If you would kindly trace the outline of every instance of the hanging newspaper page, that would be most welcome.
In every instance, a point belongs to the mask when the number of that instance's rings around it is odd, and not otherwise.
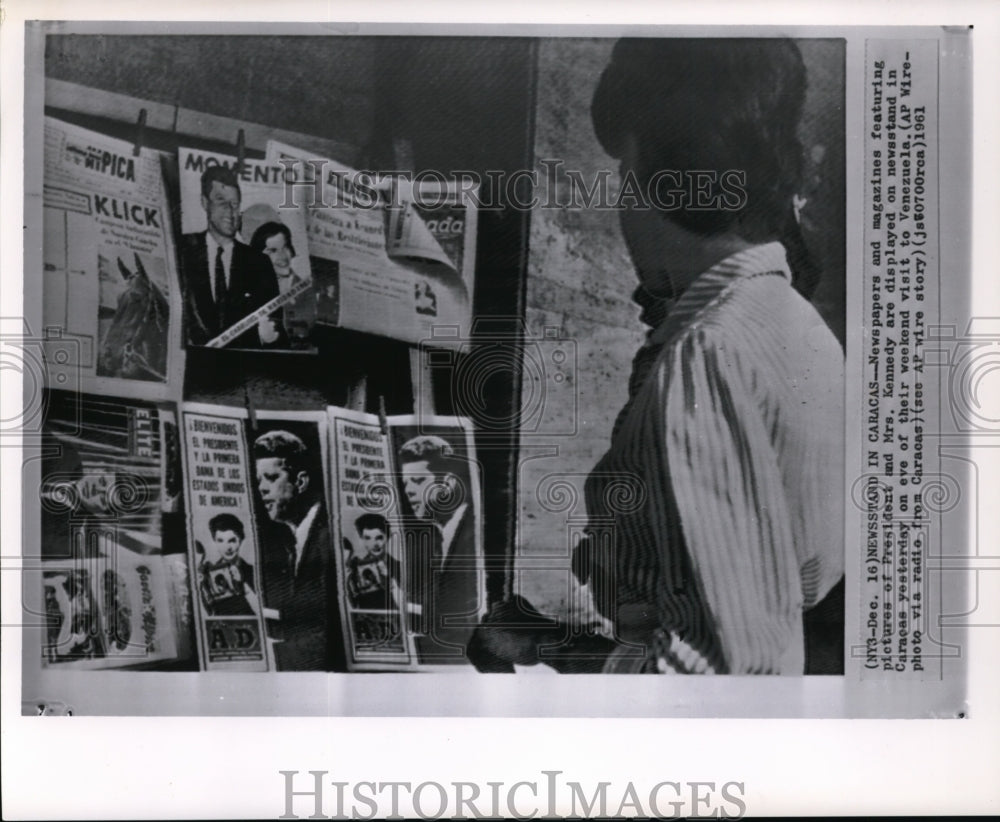
[[[408,580],[403,535],[398,526],[397,496],[392,474],[388,437],[376,416],[331,406],[329,410],[331,446],[331,483],[336,537],[339,541],[338,559],[341,609],[348,640],[348,663],[351,670],[366,670],[413,666],[417,660],[410,626],[419,619],[420,609],[406,594]]]
[[[418,660],[422,666],[452,666],[472,670],[465,648],[485,611],[486,603],[481,517],[482,505],[480,475],[469,419],[437,416],[392,416],[387,420],[396,504],[392,527],[401,537],[407,609]]]
[[[389,181],[390,189],[397,191],[398,205],[390,208],[390,246],[392,255],[397,258],[407,257],[441,264],[458,277],[447,284],[449,288],[463,291],[466,298],[471,301],[474,282],[475,245],[478,213],[474,205],[477,188],[462,190],[443,181],[413,182],[403,179]],[[390,201],[396,202],[390,192]]]
[[[230,409],[208,409],[202,414],[189,405],[183,415],[187,486],[191,581],[198,628],[198,638],[203,670],[268,670],[267,647],[263,613],[257,592],[260,579],[257,528],[253,512],[243,420],[229,414]]]
[[[190,404],[183,409],[189,498],[189,541],[203,666],[209,670],[344,671],[343,635],[340,626],[335,562],[325,490],[327,434],[325,412],[294,412],[259,414],[253,423],[242,409]]]
[[[314,352],[309,338],[316,319],[316,301],[313,289],[304,208],[284,207],[283,167],[258,160],[246,160],[237,172],[237,157],[184,148],[178,150],[182,235],[180,246],[180,274],[184,292],[185,343],[196,346]]]
[[[44,664],[57,667],[110,668],[188,658],[191,651],[185,556],[163,552],[177,545],[183,520],[180,465],[174,410],[145,403],[101,399],[50,391],[43,435],[42,475],[40,484],[42,585],[46,633],[41,651]]]
[[[176,660],[178,652],[170,590],[171,574],[164,556],[140,556],[109,541],[107,554],[72,561],[56,560],[43,562],[43,588],[46,628],[42,651],[43,664],[48,668],[79,669],[118,668]]]
[[[456,340],[466,334],[470,325],[474,276],[476,233],[475,191],[440,181],[418,184],[394,176],[379,179],[329,159],[313,157],[310,153],[272,140],[267,146],[268,159],[289,169],[288,202],[306,206],[310,253],[315,264],[318,322],[413,342],[427,339],[436,325],[454,327]],[[441,344],[450,345],[446,334]]]
[[[335,531],[341,545],[339,556],[344,621],[348,632],[349,664],[352,670],[389,670],[401,667],[454,671],[471,670],[465,648],[486,606],[480,520],[481,500],[478,468],[468,420],[450,417],[421,418],[420,425],[413,416],[391,417],[384,426],[377,416],[330,407],[332,481]]]
[[[46,332],[47,384],[54,388],[72,388],[149,399],[165,399],[170,385],[178,382],[182,369],[180,342],[180,298],[159,152],[144,148],[135,156],[132,144],[50,118],[45,118],[43,213],[43,321]]]

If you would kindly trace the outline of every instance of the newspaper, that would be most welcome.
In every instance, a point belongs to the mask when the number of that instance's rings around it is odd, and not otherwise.
[[[326,467],[326,417],[306,412],[271,412],[259,415],[255,431],[242,410],[187,404],[184,409],[190,554],[203,668],[208,671],[323,670],[370,671],[468,666],[465,647],[485,608],[485,575],[482,558],[479,481],[468,420],[436,417],[431,425],[419,424],[411,417],[392,417],[384,434],[377,416],[329,407],[330,459]],[[333,512],[333,532],[327,514]]]
[[[326,412],[261,413],[252,424],[244,410],[186,403],[183,413],[189,504],[189,545],[201,657],[204,670],[274,671],[343,670],[343,638],[338,618],[338,588],[326,493],[327,443]]]
[[[162,556],[141,557],[126,551],[117,551],[111,557],[79,560],[74,563],[47,560],[43,567],[44,602],[47,621],[46,641],[43,647],[43,661],[47,666],[91,670],[170,661],[177,658],[176,636],[169,590],[168,568]]]
[[[51,118],[44,118],[43,248],[39,263],[43,271],[43,320],[49,342],[44,344],[47,384],[54,388],[95,391],[149,399],[164,398],[180,373],[180,302],[170,221],[158,152],[145,148],[135,154],[133,144]]]
[[[341,583],[340,599],[348,637],[350,666],[354,670],[377,669],[392,666],[410,667],[417,661],[408,625],[411,607],[405,595],[407,574],[401,535],[392,525],[398,523],[395,487],[392,483],[392,463],[388,439],[376,416],[330,407],[331,464],[334,520],[340,548],[336,553]]]
[[[316,320],[316,303],[312,287],[313,275],[309,258],[304,209],[284,206],[284,168],[265,161],[247,159],[237,171],[237,157],[182,147],[178,149],[182,238],[181,266],[187,293],[186,312],[188,344],[216,347],[263,347],[278,350],[315,351],[309,337]],[[232,302],[224,326],[219,321],[214,283],[208,295],[209,278],[215,275],[203,250],[203,239],[209,230],[208,200],[203,195],[202,176],[211,168],[225,167],[235,174],[238,213],[227,231],[238,247],[228,272],[229,298]],[[248,326],[244,320],[250,314],[258,319]],[[259,309],[267,303],[270,310],[265,315]]]
[[[485,609],[485,575],[482,551],[480,486],[469,421],[457,418],[416,419],[412,417],[390,417],[384,430],[377,416],[331,407],[330,412],[335,522],[342,545],[338,555],[352,670],[391,670],[394,666],[426,669],[469,665],[464,649]]]
[[[268,670],[268,659],[264,617],[258,592],[261,579],[256,517],[251,502],[251,491],[242,421],[216,413],[197,413],[185,408],[183,415],[190,552],[191,583],[198,628],[198,641],[203,669],[208,670]]]
[[[476,190],[444,182],[413,182],[404,177],[364,174],[332,159],[314,157],[310,152],[270,140],[267,149],[268,160],[286,167],[290,178],[289,201],[307,208],[309,252],[314,259],[318,305],[317,322],[390,337],[413,343],[430,338],[435,326],[454,327],[456,336],[467,335],[471,318],[477,225]]]
[[[191,654],[189,606],[187,602],[184,557],[171,550],[183,521],[180,452],[173,408],[136,402],[132,405],[54,391],[49,395],[40,490],[42,581],[49,640],[42,650],[45,664],[79,668],[108,668],[185,659]]]

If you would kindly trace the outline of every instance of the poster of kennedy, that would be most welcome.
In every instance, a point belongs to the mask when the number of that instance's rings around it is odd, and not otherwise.
[[[277,671],[342,671],[346,669],[343,632],[338,599],[337,568],[326,494],[327,436],[325,412],[287,412],[259,417],[256,429],[247,426],[252,492],[259,532],[261,561],[259,589]]]
[[[410,629],[414,632],[419,662],[423,664],[466,664],[465,648],[485,607],[485,583],[482,554],[480,479],[472,441],[471,424],[461,418],[428,417],[394,417],[388,419],[405,568],[406,594],[410,608]]]
[[[179,268],[183,295],[185,340],[188,346],[313,351],[308,337],[315,321],[315,303],[303,208],[284,208],[283,168],[257,160],[247,160],[239,167],[235,157],[183,148],[178,149],[182,235],[179,245]]]
[[[273,671],[344,671],[343,637],[338,602],[337,571],[325,488],[326,412],[260,412],[252,422],[243,408],[187,403],[183,409],[190,507],[189,528],[193,587],[201,616],[199,623],[203,663],[208,670]]]

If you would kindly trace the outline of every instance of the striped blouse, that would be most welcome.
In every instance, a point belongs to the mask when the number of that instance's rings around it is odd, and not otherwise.
[[[667,642],[693,653],[666,653],[667,665],[681,671],[710,669],[720,673],[803,673],[804,663],[802,611],[823,598],[843,573],[844,362],[840,346],[814,308],[792,288],[783,246],[773,243],[740,251],[700,275],[673,305],[637,357],[629,403],[618,418],[610,449],[589,477],[586,487],[595,597],[599,609],[615,624],[619,638],[649,647]]]

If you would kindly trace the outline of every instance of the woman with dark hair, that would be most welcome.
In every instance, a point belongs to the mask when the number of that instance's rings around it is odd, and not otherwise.
[[[262,253],[270,259],[277,278],[279,293],[287,293],[301,279],[291,266],[296,254],[289,228],[282,223],[274,221],[262,223],[254,232],[250,241],[251,248]],[[283,322],[292,340],[303,340],[314,324],[316,315],[315,296],[310,290],[283,307]]]
[[[797,46],[789,40],[626,39],[619,41],[594,93],[591,118],[602,147],[622,164],[621,228],[640,282],[637,297],[650,332],[633,362],[628,400],[615,421],[610,447],[585,485],[589,525],[572,561],[577,578],[591,585],[598,610],[614,625],[615,642],[603,670],[670,673],[803,674],[807,667],[803,612],[827,596],[843,575],[844,372],[841,347],[820,316],[795,287],[785,245],[802,163],[797,129],[806,90],[806,71]],[[534,656],[524,634],[485,629],[476,648],[523,662]],[[495,613],[486,624],[516,621]]]
[[[805,96],[806,72],[799,50],[790,40],[673,40],[620,40],[595,92],[591,115],[601,145],[647,193],[652,207],[632,206],[620,210],[622,228],[654,326],[635,360],[628,402],[617,418],[611,446],[586,485],[588,514],[597,527],[575,560],[580,577],[593,581],[598,607],[615,625],[618,636],[648,649],[641,665],[668,672],[765,673],[803,674],[805,667],[803,611],[823,599],[843,575],[843,358],[839,344],[814,308],[795,290],[785,245],[803,161],[797,130]],[[644,503],[625,507],[609,495],[608,477],[627,478]],[[606,530],[610,551],[590,551]],[[664,199],[663,179],[674,184],[672,201]]]
[[[279,281],[279,290],[283,293],[289,290],[292,283],[287,279],[294,276],[291,267],[292,260],[296,255],[290,231],[282,222],[264,222],[255,231],[250,242],[250,247],[266,255],[271,261]],[[287,284],[281,285],[283,277]]]

